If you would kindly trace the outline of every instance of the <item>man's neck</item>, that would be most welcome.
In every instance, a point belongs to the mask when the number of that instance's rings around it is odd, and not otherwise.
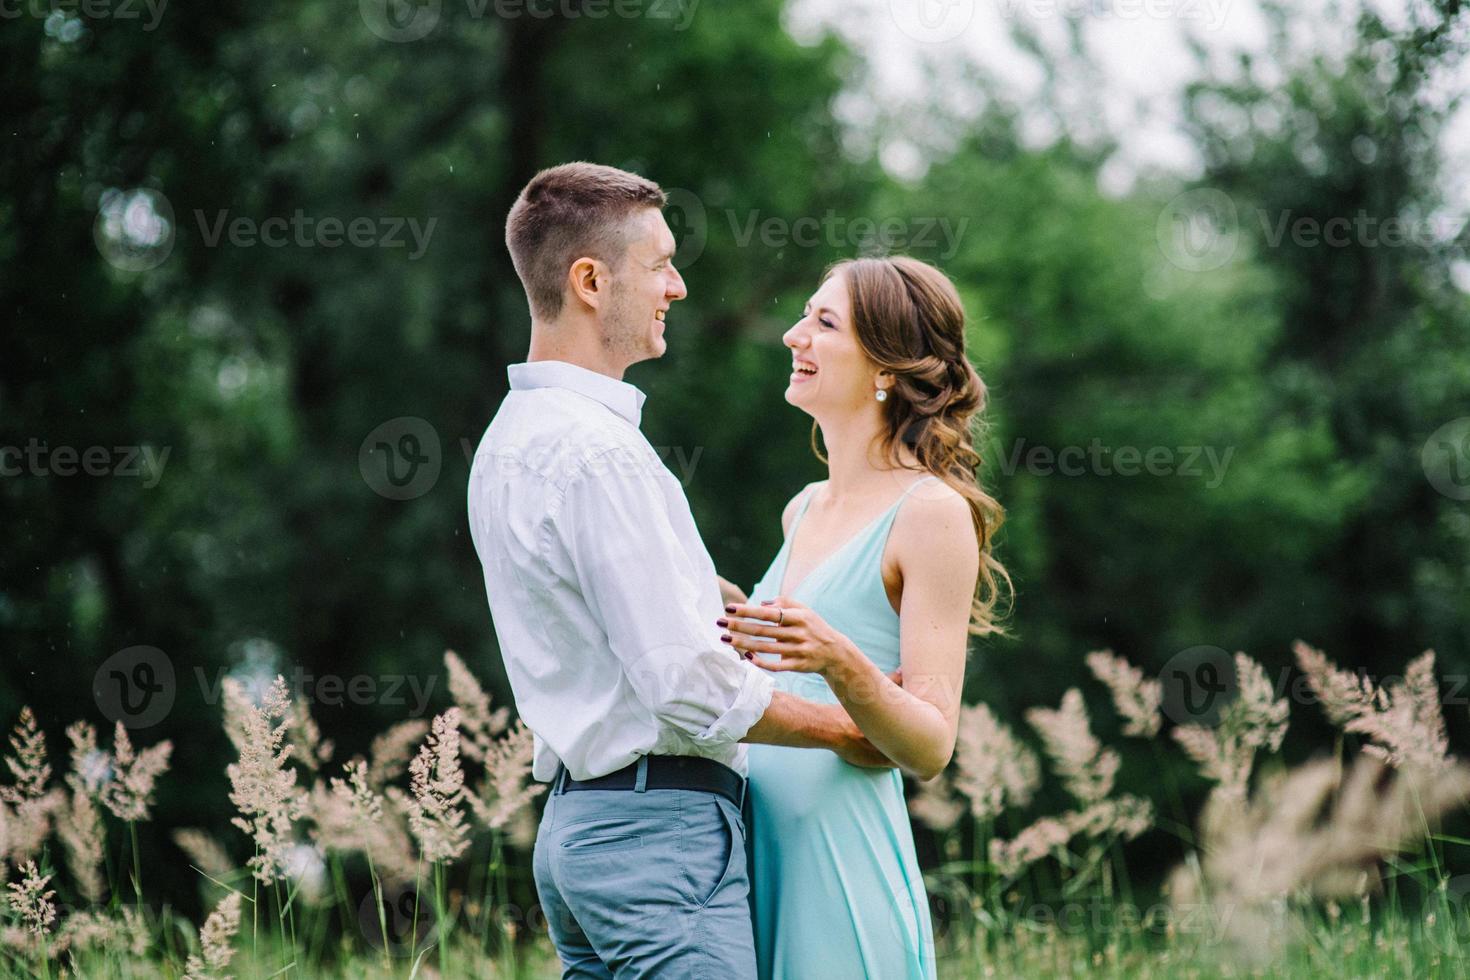
[[[597,339],[595,330],[568,323],[538,321],[533,318],[527,362],[554,360],[569,363],[620,381],[628,365],[609,356]]]

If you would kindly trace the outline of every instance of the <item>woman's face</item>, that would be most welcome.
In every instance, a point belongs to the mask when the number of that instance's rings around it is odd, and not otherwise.
[[[827,278],[807,302],[803,315],[783,336],[783,342],[793,353],[793,370],[785,396],[787,401],[816,417],[853,412],[874,404],[877,370],[860,347],[851,320],[851,306],[846,279],[840,271]]]

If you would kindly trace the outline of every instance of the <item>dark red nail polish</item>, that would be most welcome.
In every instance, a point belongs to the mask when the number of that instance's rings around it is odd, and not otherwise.
[[[716,625],[722,628],[728,627],[728,622],[725,618],[720,618],[716,620]]]
[[[731,635],[727,634],[723,634],[720,638],[722,642],[731,643],[732,639]]]
[[[724,607],[724,611],[727,613],[732,613],[736,612],[734,604],[729,604]]]

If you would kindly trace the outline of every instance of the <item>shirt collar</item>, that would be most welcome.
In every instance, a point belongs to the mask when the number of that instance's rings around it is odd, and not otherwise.
[[[640,425],[641,409],[646,397],[644,392],[630,384],[567,362],[551,360],[510,364],[507,369],[511,390],[521,390],[548,387],[568,389],[598,401],[636,426]]]

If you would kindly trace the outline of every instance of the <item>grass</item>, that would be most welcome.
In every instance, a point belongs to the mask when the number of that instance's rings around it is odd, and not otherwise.
[[[916,815],[935,832],[942,859],[925,873],[933,914],[933,951],[940,978],[1009,977],[1464,977],[1470,945],[1470,875],[1453,872],[1470,840],[1437,832],[1440,816],[1464,809],[1470,769],[1448,753],[1429,657],[1416,659],[1406,684],[1384,692],[1334,675],[1330,662],[1308,650],[1320,689],[1336,691],[1339,726],[1368,740],[1291,770],[1273,762],[1251,779],[1257,752],[1272,758],[1286,732],[1287,710],[1250,659],[1238,654],[1241,692],[1214,727],[1198,726],[1174,737],[1216,787],[1202,813],[1186,815],[1172,786],[1166,819],[1155,815],[1154,802],[1114,791],[1119,754],[1095,739],[1080,692],[1070,690],[1059,708],[1027,712],[1069,808],[1033,821],[1007,840],[996,831],[1023,826],[1040,781],[1040,759],[983,705],[963,709],[955,770],[910,797]],[[450,654],[455,709],[389,740],[330,779],[316,726],[286,699],[282,680],[263,707],[234,692],[225,721],[242,759],[231,764],[232,800],[257,819],[235,823],[255,843],[251,861],[238,861],[206,832],[176,843],[190,856],[209,915],[200,925],[168,903],[152,905],[137,840],[150,823],[151,781],[167,768],[164,745],[134,752],[120,730],[101,770],[93,731],[75,724],[69,790],[53,787],[44,734],[25,710],[4,762],[15,780],[0,787],[0,869],[8,886],[0,911],[0,977],[177,978],[540,978],[560,973],[529,879],[526,821],[532,817],[528,733],[490,712],[486,696]],[[1135,736],[1163,743],[1158,684],[1113,658],[1090,658]],[[1147,847],[1146,833],[1177,836],[1188,856],[1160,886],[1131,880],[1123,846]],[[93,902],[82,896],[105,873],[107,886]],[[100,785],[83,775],[111,771]]]

